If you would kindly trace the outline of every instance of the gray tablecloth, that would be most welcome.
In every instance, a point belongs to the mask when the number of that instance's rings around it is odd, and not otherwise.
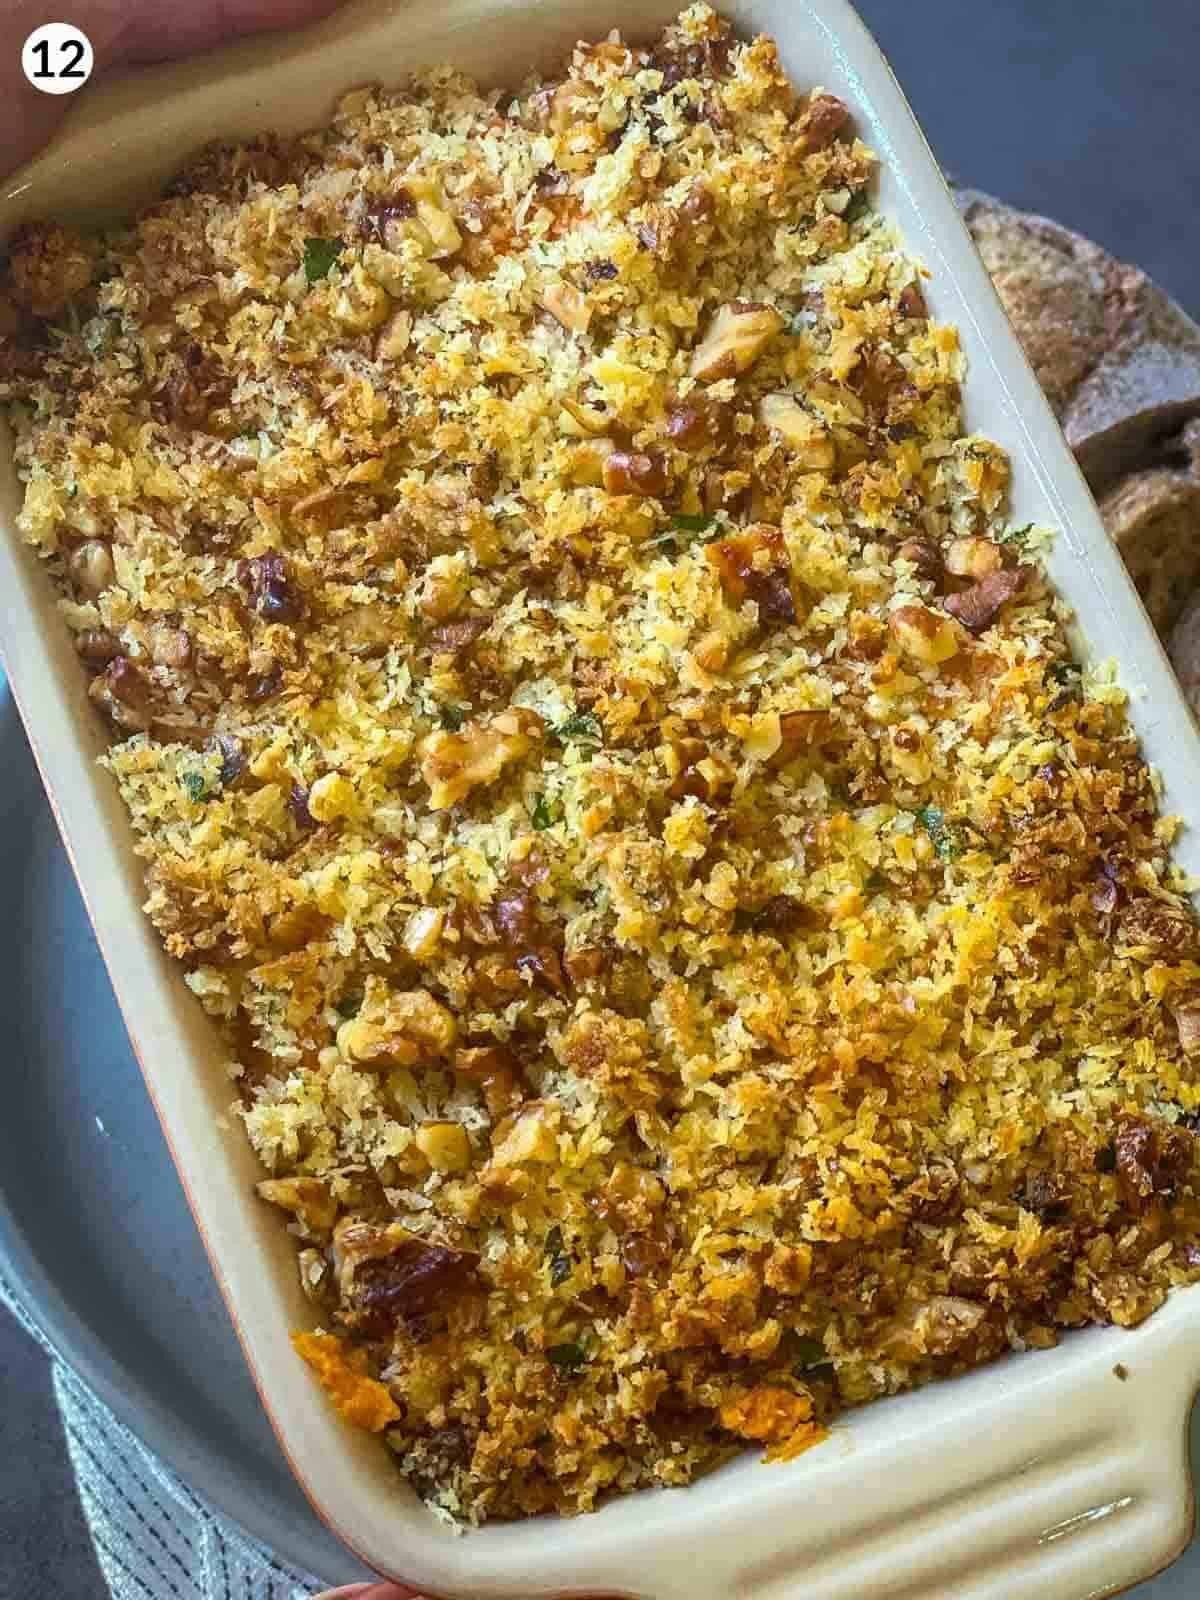
[[[52,1357],[54,1391],[85,1517],[101,1571],[115,1600],[305,1600],[323,1587],[319,1581],[280,1562],[236,1526],[214,1512],[151,1455],[64,1363],[56,1359],[33,1317],[1,1274],[0,1300]]]

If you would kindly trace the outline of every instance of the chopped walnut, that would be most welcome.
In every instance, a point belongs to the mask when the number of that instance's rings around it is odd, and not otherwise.
[[[97,257],[97,245],[77,230],[52,224],[30,222],[19,227],[9,241],[9,284],[13,298],[21,308],[40,318],[50,318],[64,311],[69,302],[90,284]]]
[[[416,203],[416,220],[422,225],[430,240],[434,259],[452,255],[461,247],[462,237],[438,184],[431,179],[418,178],[407,180],[407,190]]]
[[[932,540],[920,538],[912,538],[903,542],[897,552],[897,556],[911,563],[920,577],[935,582],[943,573],[943,559],[940,549]]]
[[[691,795],[712,804],[728,797],[736,778],[735,769],[721,757],[713,755],[702,740],[688,739],[676,742],[673,753],[677,771],[668,791],[670,798],[678,800]]]
[[[706,409],[691,404],[674,408],[667,417],[666,435],[671,444],[684,451],[694,450],[709,442],[712,436],[709,414]]]
[[[889,627],[898,644],[917,660],[927,664],[936,665],[954,656],[959,651],[959,637],[952,623],[922,605],[905,605],[892,612],[889,618]]]
[[[477,1287],[479,1256],[473,1252],[448,1247],[415,1235],[399,1224],[378,1225],[354,1216],[343,1219],[335,1228],[333,1248],[339,1294],[344,1320],[370,1334],[383,1334],[396,1325],[434,1312],[445,1302]]]
[[[285,558],[277,551],[268,551],[261,556],[240,561],[237,568],[238,581],[246,593],[249,605],[266,621],[273,623],[294,623],[303,611],[302,597],[291,575]]]
[[[783,393],[772,393],[763,397],[759,407],[759,416],[763,424],[779,433],[803,466],[816,470],[832,467],[836,459],[833,443],[823,425],[791,395]]]
[[[404,947],[415,960],[427,960],[433,953],[439,944],[445,924],[445,913],[440,907],[427,907],[416,910],[410,918],[403,937]]]
[[[1192,1056],[1200,1054],[1200,1002],[1193,1001],[1186,1004],[1173,1007],[1173,1014],[1177,1027],[1180,1046],[1185,1055]]]
[[[945,569],[954,576],[981,580],[1000,570],[1003,565],[1003,554],[999,546],[990,540],[974,537],[962,537],[952,541],[946,552]]]
[[[514,1110],[524,1098],[521,1086],[519,1065],[515,1056],[507,1046],[501,1045],[464,1047],[457,1051],[453,1059],[453,1070],[479,1086],[489,1113],[495,1120]]]
[[[473,724],[460,733],[437,731],[427,736],[420,746],[422,775],[430,790],[430,807],[434,810],[446,809],[462,800],[473,788],[494,782],[507,767],[527,754],[541,737],[544,725],[537,714],[525,708],[514,707],[500,713],[485,724]]]
[[[1120,920],[1120,937],[1127,944],[1148,949],[1158,956],[1177,959],[1196,944],[1196,925],[1183,907],[1146,896],[1131,902]]]
[[[796,142],[802,153],[807,154],[827,147],[848,124],[850,117],[849,108],[838,98],[829,94],[818,94],[812,96],[796,127]]]
[[[702,341],[693,352],[690,369],[692,377],[702,382],[737,376],[750,368],[784,324],[784,318],[775,308],[762,303],[734,301],[719,309]]]
[[[192,649],[191,638],[187,630],[162,623],[152,625],[149,638],[150,656],[156,665],[178,670],[186,669],[191,661]]]
[[[121,643],[111,631],[102,629],[84,629],[75,635],[74,643],[76,651],[82,660],[90,666],[98,669],[106,666],[123,653]]]
[[[126,731],[144,731],[150,726],[151,718],[149,710],[151,687],[145,675],[137,665],[124,655],[117,655],[89,686],[89,697],[105,711],[115,725]]]
[[[1194,1142],[1191,1135],[1161,1120],[1130,1115],[1121,1120],[1114,1142],[1118,1180],[1125,1203],[1134,1211],[1143,1211],[1157,1200],[1169,1200],[1178,1184],[1190,1169],[1194,1160]]]
[[[944,608],[974,634],[982,633],[994,622],[1005,604],[1019,595],[1025,584],[1029,572],[1023,566],[994,572],[963,592],[947,596],[942,602]]]
[[[416,1146],[436,1171],[443,1173],[460,1173],[469,1169],[471,1162],[471,1152],[467,1131],[459,1121],[436,1120],[424,1123],[415,1131]]]
[[[84,593],[94,598],[101,594],[112,585],[115,577],[115,567],[109,546],[98,540],[87,540],[72,552],[68,565],[72,577]]]
[[[337,1033],[338,1049],[353,1063],[378,1070],[394,1066],[408,1066],[429,1058],[449,1056],[457,1039],[457,1025],[453,1014],[425,989],[393,992],[381,978],[369,977],[363,1003],[357,1015],[340,1026]]]
[[[430,640],[434,650],[440,653],[457,655],[466,651],[490,628],[493,619],[488,616],[477,615],[454,620],[433,629],[430,635]]]
[[[795,605],[791,589],[791,566],[781,528],[768,524],[754,524],[741,533],[705,546],[707,559],[717,570],[726,593],[737,603],[749,598],[758,605],[760,620],[765,624],[786,624],[796,621]]]
[[[562,280],[557,280],[546,287],[538,302],[566,331],[583,333],[587,331],[592,315],[592,308],[585,295],[572,285]]]
[[[376,336],[375,347],[375,357],[380,360],[398,360],[406,353],[410,346],[412,333],[412,317],[409,311],[403,308],[393,312],[380,328]]]
[[[257,1192],[262,1199],[292,1213],[310,1237],[320,1237],[329,1234],[337,1218],[338,1206],[326,1183],[310,1177],[299,1176],[261,1180],[257,1186]]]
[[[665,465],[661,457],[655,453],[614,450],[604,460],[602,471],[604,487],[611,494],[618,495],[631,494],[646,497],[662,496],[668,488],[668,479]]]

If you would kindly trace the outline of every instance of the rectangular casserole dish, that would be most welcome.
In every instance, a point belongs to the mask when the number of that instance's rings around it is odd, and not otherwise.
[[[220,1043],[139,911],[143,888],[114,786],[94,765],[103,741],[50,587],[13,530],[19,490],[5,451],[0,452],[0,646],[143,1070],[245,1352],[285,1452],[319,1514],[372,1567],[434,1592],[466,1597],[618,1593],[658,1600],[809,1597],[1041,1594],[1059,1600],[1113,1593],[1158,1569],[1182,1550],[1194,1520],[1183,1429],[1200,1373],[1193,1290],[1179,1295],[1136,1333],[1096,1332],[850,1416],[822,1448],[789,1464],[764,1467],[748,1457],[687,1490],[636,1495],[579,1520],[496,1525],[461,1538],[432,1518],[398,1480],[382,1446],[339,1423],[287,1343],[288,1328],[311,1324],[287,1237],[252,1194],[257,1166],[241,1131],[224,1117],[229,1096]],[[1148,759],[1164,774],[1167,809],[1185,812],[1200,780],[1200,742],[1176,683],[896,82],[845,0],[743,0],[723,7],[743,33],[769,32],[798,86],[823,85],[846,100],[881,161],[879,204],[931,272],[931,311],[958,326],[969,363],[965,418],[1008,450],[1014,466],[1013,518],[1060,528],[1049,572],[1077,616],[1083,651],[1117,658]],[[601,12],[580,0],[414,0],[406,4],[354,3],[315,31],[132,77],[97,92],[52,148],[4,187],[2,232],[33,216],[95,223],[143,203],[190,151],[210,138],[297,131],[326,118],[336,92],[365,81],[396,82],[414,67],[449,61],[486,82],[511,82],[613,26],[639,40],[677,13],[673,0],[615,0]],[[1178,858],[1200,872],[1200,847],[1185,833]]]

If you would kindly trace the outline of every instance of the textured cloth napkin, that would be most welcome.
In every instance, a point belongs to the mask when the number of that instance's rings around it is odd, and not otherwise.
[[[82,1506],[98,1562],[114,1600],[306,1600],[324,1587],[320,1581],[283,1563],[229,1521],[213,1511],[147,1451],[134,1436],[54,1353],[10,1283],[0,1274],[0,1301],[51,1355],[55,1393]]]

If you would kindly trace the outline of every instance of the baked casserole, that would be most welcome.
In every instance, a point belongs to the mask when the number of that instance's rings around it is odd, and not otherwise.
[[[286,1215],[318,1326],[294,1342],[346,1420],[381,1434],[428,1503],[459,1521],[589,1509],[612,1491],[686,1483],[752,1442],[783,1459],[819,1442],[839,1410],[1101,1322],[1134,1326],[1199,1273],[1200,943],[1172,841],[1110,670],[1079,667],[1037,557],[1050,531],[1011,523],[1005,453],[963,427],[959,340],[930,317],[919,268],[870,201],[875,162],[834,95],[792,89],[767,38],[744,43],[701,4],[644,50],[614,38],[579,48],[560,76],[502,94],[445,68],[393,92],[353,90],[319,133],[206,151],[130,227],[96,236],[49,224],[26,227],[9,249],[0,358],[25,494],[21,530],[44,558],[112,739],[106,758],[136,828],[155,928],[228,1040],[238,1111],[267,1172],[259,1193]]]

